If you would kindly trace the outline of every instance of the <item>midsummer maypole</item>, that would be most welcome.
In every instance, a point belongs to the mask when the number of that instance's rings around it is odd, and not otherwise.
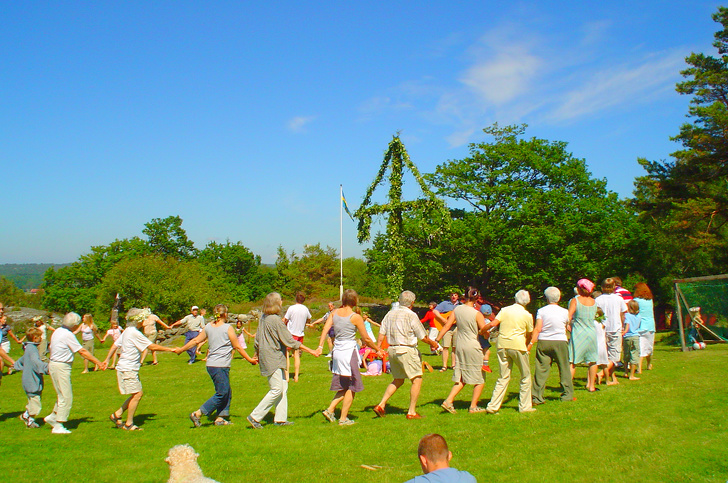
[[[405,268],[404,263],[404,253],[407,248],[404,230],[404,215],[422,213],[424,219],[435,219],[441,222],[421,227],[427,236],[434,237],[441,234],[450,221],[450,215],[443,201],[430,190],[415,165],[410,159],[406,150],[398,135],[395,135],[389,145],[378,173],[369,188],[361,205],[354,215],[358,220],[358,240],[360,244],[370,239],[372,217],[380,215],[387,217],[386,234],[387,264],[387,294],[396,301],[403,288]],[[402,201],[403,172],[405,168],[409,169],[421,189],[423,197],[410,201]],[[388,200],[386,204],[371,204],[371,198],[377,186],[382,183],[388,168],[390,172]]]

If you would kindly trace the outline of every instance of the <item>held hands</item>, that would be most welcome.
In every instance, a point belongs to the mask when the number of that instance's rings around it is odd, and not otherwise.
[[[176,347],[171,351],[178,355],[182,352],[182,347]]]
[[[98,366],[102,371],[105,371],[108,367],[108,362],[109,361],[105,360]]]
[[[315,351],[312,352],[312,356],[313,355],[316,357],[320,357],[322,353],[322,347],[318,347]]]
[[[258,357],[257,356],[253,356],[255,357],[250,358],[249,363],[250,361],[251,365],[257,365],[259,361]]]

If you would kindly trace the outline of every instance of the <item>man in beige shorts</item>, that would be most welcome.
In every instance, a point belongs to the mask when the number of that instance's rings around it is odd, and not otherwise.
[[[399,305],[388,312],[382,321],[378,341],[380,347],[386,337],[389,344],[389,358],[393,380],[387,387],[380,403],[374,407],[374,412],[381,417],[385,416],[385,407],[388,400],[402,385],[405,379],[409,379],[412,383],[410,394],[410,402],[407,414],[407,419],[422,419],[416,411],[416,406],[422,383],[422,362],[417,345],[419,339],[436,349],[438,344],[427,336],[426,332],[418,317],[412,310],[416,295],[410,291],[403,291],[399,298]]]

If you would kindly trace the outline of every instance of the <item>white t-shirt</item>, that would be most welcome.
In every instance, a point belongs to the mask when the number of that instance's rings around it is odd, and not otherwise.
[[[117,371],[138,371],[140,367],[141,353],[152,344],[147,337],[142,334],[136,327],[128,327],[113,344],[122,350],[117,365]]]
[[[288,321],[287,326],[292,335],[299,337],[303,337],[305,326],[307,321],[312,318],[310,311],[304,304],[297,304],[290,306],[287,311],[284,318]]]
[[[554,341],[567,341],[566,332],[566,325],[568,322],[568,310],[557,305],[550,304],[541,308],[537,311],[536,320],[542,320],[542,328],[537,340]]]
[[[628,309],[626,303],[622,297],[617,294],[614,293],[610,294],[603,294],[595,299],[597,307],[600,308],[605,315],[605,331],[608,333],[616,333],[621,331],[623,327],[621,316],[621,313],[627,312]]]
[[[82,349],[82,346],[72,331],[65,327],[61,327],[52,334],[49,348],[50,352],[50,359],[52,362],[71,363],[73,362],[75,353]]]

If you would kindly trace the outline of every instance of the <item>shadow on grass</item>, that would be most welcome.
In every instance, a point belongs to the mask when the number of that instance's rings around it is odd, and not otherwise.
[[[96,421],[92,418],[86,417],[83,418],[73,419],[66,422],[64,424],[65,427],[70,430],[76,429],[78,428],[80,424],[93,422]]]
[[[0,414],[0,422],[5,421],[9,419],[15,419],[19,418],[20,415],[23,414],[23,411],[16,411],[18,412],[13,412]]]

